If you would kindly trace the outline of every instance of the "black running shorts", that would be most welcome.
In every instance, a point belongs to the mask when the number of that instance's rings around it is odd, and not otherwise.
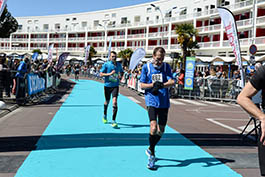
[[[104,90],[105,98],[107,101],[110,100],[111,95],[112,93],[112,97],[116,97],[117,99],[119,92],[119,87],[118,86],[116,87],[104,87]]]
[[[150,122],[154,120],[157,121],[157,117],[158,119],[158,125],[166,126],[165,125],[167,124],[168,110],[170,109],[166,108],[159,108],[151,107],[147,107],[148,111],[148,115],[149,115]]]

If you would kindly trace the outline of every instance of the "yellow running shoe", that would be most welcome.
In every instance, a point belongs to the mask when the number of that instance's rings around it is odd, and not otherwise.
[[[107,119],[105,115],[102,119],[103,123],[106,124],[107,123]]]
[[[118,128],[118,124],[116,122],[112,122],[112,127],[114,128]]]

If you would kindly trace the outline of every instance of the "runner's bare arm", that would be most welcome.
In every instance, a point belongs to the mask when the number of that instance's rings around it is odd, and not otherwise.
[[[167,88],[175,85],[175,81],[173,79],[169,79],[168,81],[164,83],[164,88]]]

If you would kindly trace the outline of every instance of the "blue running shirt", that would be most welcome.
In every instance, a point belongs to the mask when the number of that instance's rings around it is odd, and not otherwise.
[[[162,67],[160,69],[156,69],[151,63],[148,63],[144,65],[142,69],[140,80],[141,83],[145,83],[150,84],[148,83],[153,83],[156,81],[160,81],[164,83],[171,79],[173,79],[170,66],[166,63],[163,63]],[[154,95],[151,93],[152,89],[146,89],[145,92],[145,98],[146,106],[151,106],[157,108],[168,108],[170,107],[169,96],[169,92],[168,88],[163,88],[159,90],[159,94],[158,95]]]
[[[100,70],[100,72],[105,73],[110,73],[114,70],[115,70],[115,74],[114,74],[110,76],[105,76],[104,79],[105,77],[105,82],[104,86],[107,87],[115,87],[119,86],[119,77],[118,79],[119,74],[123,72],[123,70],[121,65],[118,61],[115,66],[112,61],[108,61],[106,62],[105,62]]]

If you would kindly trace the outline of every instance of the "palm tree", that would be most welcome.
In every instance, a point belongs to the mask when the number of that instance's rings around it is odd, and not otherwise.
[[[124,66],[128,66],[130,61],[131,55],[133,54],[133,50],[129,48],[128,48],[124,50],[122,50],[118,53],[118,57],[123,59],[122,62],[123,67]]]
[[[90,46],[90,48],[88,60],[88,66],[91,65],[92,65],[92,59],[91,61],[92,57],[94,57],[97,53],[97,52],[93,46]]]
[[[177,25],[175,29],[176,30],[176,34],[178,35],[177,39],[178,43],[181,47],[183,54],[182,58],[183,56],[184,66],[185,66],[186,61],[186,57],[191,55],[194,54],[194,50],[193,49],[197,48],[198,50],[199,46],[196,40],[194,42],[193,38],[197,36],[198,34],[197,30],[194,28],[193,24],[179,24],[181,25]]]

